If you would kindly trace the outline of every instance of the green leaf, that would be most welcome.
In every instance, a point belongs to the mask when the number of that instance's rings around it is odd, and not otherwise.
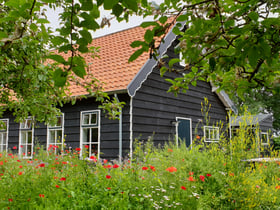
[[[138,10],[138,7],[137,0],[123,0],[123,1],[127,6],[127,7],[135,12],[139,11]]]
[[[65,59],[60,55],[56,54],[52,54],[52,55],[47,56],[47,58],[51,59],[59,63],[64,64],[66,63]]]
[[[80,33],[80,35],[88,42],[86,43],[91,43],[92,41],[92,37],[91,33],[90,33],[86,30],[82,30],[78,32]]]
[[[66,86],[65,85],[67,78],[67,72],[62,71],[62,70],[63,69],[59,68],[57,69],[56,69],[53,75],[53,79],[54,79],[55,86],[60,87]]]
[[[173,58],[175,59],[171,59],[168,64],[171,69],[175,63],[179,63],[180,61],[180,59],[178,58]]]
[[[215,70],[216,62],[215,58],[214,57],[210,57],[212,58],[209,58],[209,69],[210,71],[214,71]]]
[[[38,30],[38,26],[34,23],[31,23],[30,26],[29,26],[32,31],[37,31]]]
[[[133,53],[130,57],[128,61],[131,62],[135,60],[146,51],[144,50],[146,49],[142,48],[140,49],[139,49]]]
[[[249,62],[252,67],[256,67],[259,57],[257,50],[258,49],[254,46],[250,48],[248,52],[248,58]]]
[[[188,20],[189,18],[189,16],[187,15],[180,15],[177,19],[178,22],[183,22]]]
[[[133,42],[129,45],[133,48],[135,48],[141,46],[146,45],[146,43],[142,41],[135,41]]]
[[[0,31],[0,40],[4,39],[2,38],[7,38],[9,36],[4,32]]]
[[[46,24],[51,23],[46,19],[41,18],[37,20],[38,25],[39,23]]]
[[[91,11],[93,8],[93,1],[91,0],[83,0],[81,1],[80,1],[82,5],[81,10],[87,11]]]
[[[151,43],[153,41],[154,35],[153,31],[149,30],[148,29],[145,33],[144,38],[147,43]]]
[[[167,16],[163,16],[159,18],[159,22],[163,24],[167,21],[168,17],[167,19]]]
[[[252,20],[257,21],[259,17],[258,13],[254,11],[252,11],[252,12],[248,14],[248,17]]]
[[[111,10],[114,6],[115,5],[118,3],[118,0],[104,0],[104,5],[103,5],[105,10]]]
[[[85,78],[83,77],[87,74],[86,73],[84,66],[74,66],[72,69],[73,71],[78,77],[83,78]]]
[[[179,28],[175,26],[172,31],[175,35],[179,35],[181,32]]]
[[[118,17],[122,14],[123,10],[123,8],[120,4],[116,4],[116,6],[115,4],[112,10],[113,14],[117,17]]]
[[[89,51],[87,45],[85,45],[81,44],[83,45],[79,45],[78,50],[79,52],[83,53],[87,53]]]
[[[100,16],[100,12],[97,5],[95,4],[94,3],[93,8],[90,12],[90,15],[94,18],[99,18]]]
[[[159,24],[153,21],[147,21],[149,22],[144,22],[140,25],[142,28],[146,28],[150,26],[158,26]]]
[[[67,39],[64,38],[60,36],[55,36],[52,40],[51,38],[51,43],[52,41],[53,45],[57,46],[63,44],[61,43],[67,42]]]

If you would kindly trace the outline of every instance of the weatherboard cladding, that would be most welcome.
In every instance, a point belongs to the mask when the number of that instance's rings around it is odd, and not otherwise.
[[[211,106],[209,114],[211,122],[211,125],[221,121],[225,123],[227,114],[224,105],[215,93],[211,91],[211,87],[209,83],[200,81],[198,82],[196,87],[190,86],[186,93],[180,93],[176,98],[173,93],[168,93],[167,91],[170,86],[170,84],[164,80],[167,78],[173,79],[181,75],[174,73],[167,73],[161,78],[159,69],[156,64],[151,72],[147,76],[147,77],[135,93],[133,100],[133,138],[139,138],[144,140],[152,137],[155,143],[163,143],[169,140],[174,140],[174,136],[176,133],[174,124],[172,124],[176,119],[176,117],[183,117],[192,119],[193,134],[195,134],[194,130],[197,124],[204,125],[198,121],[205,119],[201,112],[201,102],[203,102],[205,97],[207,97]],[[173,53],[174,47],[179,43],[175,40],[168,49],[167,54],[170,56],[178,56]],[[199,135],[203,135],[202,129],[199,129]],[[143,72],[148,72],[150,69],[142,69]],[[145,68],[149,68],[150,66],[146,64]],[[183,67],[177,66],[179,68]]]

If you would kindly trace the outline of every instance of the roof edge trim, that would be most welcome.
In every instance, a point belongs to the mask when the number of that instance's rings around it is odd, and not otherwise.
[[[157,62],[154,58],[150,58],[142,67],[140,70],[129,84],[127,87],[128,93],[130,97],[134,97],[136,93],[141,87],[143,82],[146,81],[147,77],[150,75],[154,68],[157,64],[158,60]],[[171,46],[172,42],[176,39],[176,35],[172,32],[173,26],[172,28],[167,34],[164,39],[164,42],[161,43],[159,49],[159,56],[156,57],[159,58],[163,56],[167,51],[167,49]],[[178,22],[174,24],[176,24],[178,23],[182,25],[181,28],[182,30],[186,22]]]

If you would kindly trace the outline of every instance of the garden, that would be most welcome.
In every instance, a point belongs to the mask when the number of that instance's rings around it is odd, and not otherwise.
[[[248,146],[246,135],[246,130],[242,130],[230,141],[222,138],[219,143],[205,144],[202,137],[197,136],[191,148],[187,148],[182,141],[177,145],[171,142],[160,148],[153,146],[153,141],[140,142],[135,141],[133,158],[125,160],[121,163],[104,159],[98,159],[94,156],[82,161],[79,157],[80,148],[75,148],[71,151],[66,149],[59,155],[55,154],[56,146],[50,146],[47,150],[42,146],[37,146],[33,159],[23,159],[12,153],[0,153],[0,209],[167,209],[171,208],[184,209],[278,209],[280,205],[280,162],[276,161],[256,163],[244,161],[257,156],[261,151],[257,149],[258,145],[252,143]],[[271,159],[278,157],[278,151],[270,150]]]

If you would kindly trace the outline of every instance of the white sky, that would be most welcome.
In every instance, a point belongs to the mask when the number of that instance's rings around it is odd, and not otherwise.
[[[134,16],[130,18],[129,22],[122,21],[124,22],[119,23],[115,20],[113,20],[111,21],[111,25],[110,27],[106,26],[102,29],[99,29],[93,33],[93,38],[94,38],[109,34],[126,29],[136,26],[140,25],[143,21],[147,21],[152,20],[152,17],[148,17],[144,19],[141,17]],[[52,28],[58,28],[60,27],[58,21],[58,15],[62,10],[58,8],[55,9],[57,10],[49,10],[48,8],[47,12],[48,20],[49,20],[51,24],[50,24]],[[107,11],[103,10],[101,11],[100,12],[100,20],[97,22],[101,22],[101,20],[103,17],[107,17],[110,15],[110,11]],[[158,4],[159,4],[164,1],[162,0],[152,0]]]

